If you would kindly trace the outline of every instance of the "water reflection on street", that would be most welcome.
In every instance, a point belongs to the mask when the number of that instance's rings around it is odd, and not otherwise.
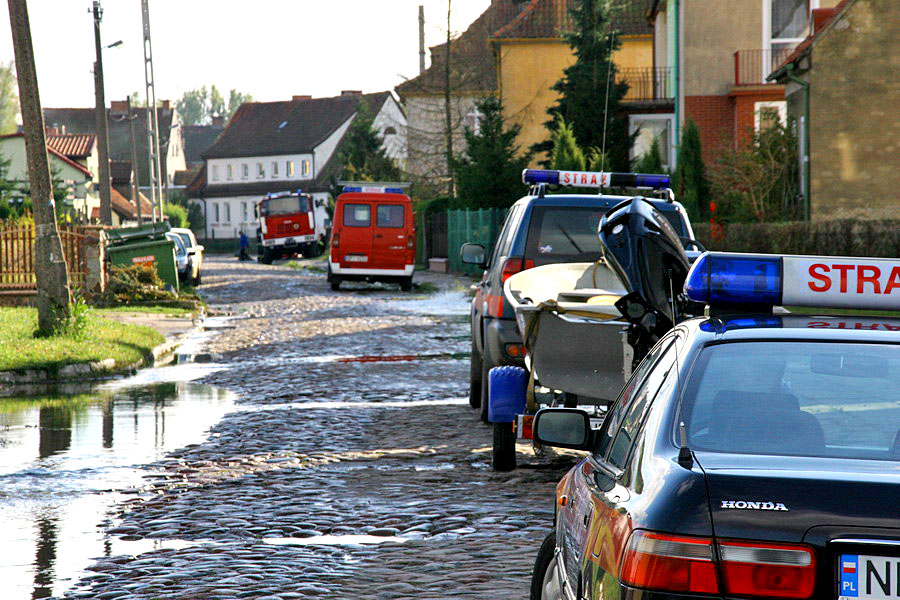
[[[162,458],[167,451],[202,441],[205,433],[234,405],[230,394],[212,387],[188,382],[109,387],[78,396],[0,398],[0,579],[4,600],[46,597],[63,593],[93,558],[115,553],[114,540],[104,538],[100,525],[112,505],[143,485],[141,466]]]

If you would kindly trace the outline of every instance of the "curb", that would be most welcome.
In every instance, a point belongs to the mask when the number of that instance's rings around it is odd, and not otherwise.
[[[158,345],[151,349],[150,356],[128,365],[123,365],[117,369],[114,359],[108,358],[98,361],[65,365],[54,372],[46,369],[32,369],[21,371],[0,371],[0,386],[8,386],[36,384],[70,383],[74,380],[81,381],[101,380],[123,375],[131,374],[140,368],[165,364],[185,337],[196,331],[202,324],[204,317],[199,317],[191,329]]]

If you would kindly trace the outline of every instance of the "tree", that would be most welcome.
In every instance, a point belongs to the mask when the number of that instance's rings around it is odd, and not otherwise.
[[[572,128],[563,117],[557,117],[555,129],[552,136],[552,151],[550,157],[550,169],[584,171],[586,166],[586,160],[583,152],[579,147]]]
[[[718,201],[717,211],[725,221],[754,221],[761,222],[799,219],[803,217],[802,197],[799,187],[799,166],[797,160],[797,139],[791,128],[779,123],[750,133],[748,141],[737,149],[725,149],[720,155],[712,175],[713,187]]]
[[[706,220],[709,215],[710,190],[702,157],[702,150],[699,130],[695,122],[689,118],[686,123],[682,133],[682,137],[678,152],[677,166],[672,179],[673,190],[677,199],[684,205],[692,221]]]
[[[71,318],[71,298],[67,267],[52,206],[52,193],[44,127],[26,0],[9,0],[9,11],[18,78],[19,95],[24,128],[27,160],[35,223],[35,273],[37,285],[38,334],[47,336],[58,332]]]
[[[648,151],[638,159],[634,166],[634,171],[639,173],[660,174],[665,172],[663,166],[660,146],[658,137],[654,137],[651,145]]]
[[[611,0],[575,0],[571,12],[575,30],[563,36],[575,54],[575,62],[565,70],[562,78],[551,88],[560,94],[556,104],[547,110],[551,118],[545,125],[552,132],[556,131],[561,117],[570,124],[579,148],[599,148],[605,155],[608,164],[603,165],[604,170],[628,171],[630,162],[629,155],[634,137],[629,131],[628,118],[620,108],[620,104],[628,89],[627,83],[616,81],[616,68],[611,59],[612,53],[622,45],[615,33],[610,27]],[[540,152],[551,152],[553,143],[552,139],[534,146],[533,150]]]
[[[388,157],[383,146],[383,139],[374,126],[374,116],[368,102],[362,97],[359,102],[356,115],[348,130],[344,141],[339,152],[339,161],[342,166],[341,179],[359,181],[398,181],[401,177],[401,173],[390,157]]]
[[[0,135],[3,135],[15,132],[17,127],[17,119],[19,111],[19,101],[16,89],[17,83],[15,71],[15,65],[13,61],[9,61],[8,63],[0,64]]]
[[[241,105],[241,104],[254,101],[253,97],[249,94],[244,94],[239,92],[235,89],[231,89],[229,92],[228,102],[225,114],[223,116],[226,122],[230,120],[231,117]]]
[[[220,116],[227,122],[242,103],[253,101],[252,95],[240,93],[235,89],[230,89],[227,104],[223,96],[216,86],[212,85],[209,89],[205,86],[190,90],[184,93],[180,99],[176,101],[176,107],[185,125],[208,125],[214,116]]]
[[[521,128],[517,123],[505,129],[502,116],[503,111],[500,99],[495,96],[489,96],[475,104],[481,116],[476,132],[467,126],[464,131],[466,151],[455,159],[453,165],[460,208],[471,208],[508,207],[517,199],[522,188],[521,174],[530,161],[530,153],[520,155],[516,140]]]

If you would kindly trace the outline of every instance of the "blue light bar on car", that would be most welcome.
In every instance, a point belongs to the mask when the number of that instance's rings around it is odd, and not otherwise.
[[[403,188],[397,188],[378,186],[346,186],[341,189],[343,193],[353,192],[358,193],[386,193],[403,194],[404,192]]]
[[[780,305],[782,298],[782,260],[781,256],[720,253],[703,253],[694,263],[685,281],[685,292],[691,300],[711,305],[728,304]]]
[[[887,310],[900,310],[900,260],[896,259],[813,256],[787,256],[714,252],[705,252],[694,262],[686,278],[684,289],[689,299],[711,305],[798,306]]]
[[[523,183],[530,185],[543,184],[578,187],[605,188],[615,187],[659,189],[669,187],[670,179],[668,175],[660,174],[616,173],[530,169],[524,169],[522,176]]]

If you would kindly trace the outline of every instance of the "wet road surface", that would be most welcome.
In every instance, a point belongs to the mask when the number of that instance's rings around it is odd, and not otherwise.
[[[219,334],[202,341],[193,350],[210,355],[201,382],[236,393],[232,410],[210,429],[207,440],[172,451],[152,465],[139,493],[116,505],[105,532],[121,544],[132,542],[136,550],[94,556],[86,576],[74,582],[60,598],[159,599],[430,598],[527,599],[531,568],[540,542],[551,526],[555,483],[573,462],[572,456],[537,458],[523,444],[518,458],[525,467],[503,475],[489,470],[491,433],[468,406],[468,300],[449,277],[426,275],[443,290],[431,296],[401,293],[390,287],[357,286],[331,293],[321,273],[212,257],[206,262],[202,292],[212,309],[234,313]]]

